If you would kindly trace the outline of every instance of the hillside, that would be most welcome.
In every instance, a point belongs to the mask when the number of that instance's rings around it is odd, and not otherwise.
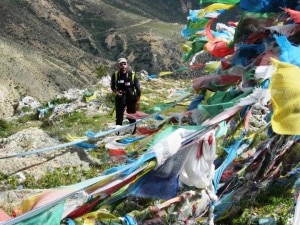
[[[49,100],[57,94],[72,88],[82,88],[95,84],[99,80],[95,72],[98,65],[106,65],[109,74],[114,69],[114,61],[121,56],[127,57],[136,71],[144,70],[155,73],[165,69],[171,69],[181,64],[181,51],[179,45],[182,40],[180,32],[185,22],[188,9],[197,6],[198,1],[125,1],[77,1],[63,0],[57,1],[49,0],[3,0],[0,4],[1,21],[0,40],[1,83],[0,104],[0,118],[5,118],[13,115],[18,101],[23,97],[29,95],[41,101]]]

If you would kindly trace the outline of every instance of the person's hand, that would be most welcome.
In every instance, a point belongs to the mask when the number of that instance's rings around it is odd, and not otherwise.
[[[117,96],[122,96],[122,91],[118,90],[115,92]]]

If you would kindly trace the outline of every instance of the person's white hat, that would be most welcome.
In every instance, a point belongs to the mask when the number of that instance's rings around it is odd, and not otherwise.
[[[118,61],[119,65],[121,63],[127,63],[127,62],[126,58],[119,58]]]

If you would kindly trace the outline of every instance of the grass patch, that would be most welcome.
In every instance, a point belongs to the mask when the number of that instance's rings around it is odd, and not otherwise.
[[[0,119],[0,137],[5,137],[11,133],[10,123],[2,119]]]
[[[66,138],[67,140],[66,134],[69,134],[75,136],[85,136],[85,132],[87,131],[98,132],[103,129],[104,129],[105,125],[108,121],[111,121],[115,119],[110,114],[102,115],[95,115],[91,117],[86,116],[85,112],[81,111],[76,111],[72,113],[65,116],[59,121],[58,121],[54,124],[50,125],[44,124],[44,128],[49,132],[55,136],[59,137],[63,140],[67,141]]]
[[[274,218],[277,225],[286,225],[287,220],[292,217],[293,198],[291,194],[291,187],[284,187],[280,185],[273,184],[266,189],[262,191],[251,201],[249,201],[249,198],[243,199],[240,203],[240,208],[239,215],[234,215],[233,218],[227,218],[223,220],[218,222],[218,224],[239,225],[257,225],[260,218]]]
[[[0,119],[0,138],[5,138],[10,136],[17,132],[30,127],[34,126],[38,126],[42,123],[41,122],[37,120],[37,116],[33,114],[26,114],[23,116],[18,118],[18,119],[10,121],[6,121],[2,119]]]
[[[33,188],[31,189],[39,188],[43,188],[41,189],[48,188],[52,188],[61,186],[74,184],[82,181],[88,179],[95,177],[99,175],[99,170],[95,167],[91,167],[90,170],[83,170],[80,166],[76,167],[72,166],[74,167],[56,168],[51,171],[48,171],[44,176],[39,179],[35,179],[32,175],[26,174],[26,179],[23,185],[26,188]]]

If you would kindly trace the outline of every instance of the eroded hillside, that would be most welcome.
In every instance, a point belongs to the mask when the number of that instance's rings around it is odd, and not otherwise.
[[[188,7],[192,6],[192,1],[178,1],[152,2],[153,7],[149,7],[149,1],[129,1],[125,4],[121,1],[73,1],[65,0],[59,1],[47,0],[5,0],[0,3],[1,18],[0,43],[1,82],[0,97],[0,118],[5,118],[13,115],[16,103],[22,96],[32,96],[42,101],[50,99],[60,92],[73,88],[82,88],[94,84],[99,80],[96,75],[95,68],[101,64],[107,66],[109,74],[114,68],[114,61],[121,56],[127,56],[135,70],[146,70],[151,73],[155,73],[165,69],[171,69],[181,64],[181,52],[179,44],[182,40],[180,34]],[[179,19],[171,23],[175,18]]]

